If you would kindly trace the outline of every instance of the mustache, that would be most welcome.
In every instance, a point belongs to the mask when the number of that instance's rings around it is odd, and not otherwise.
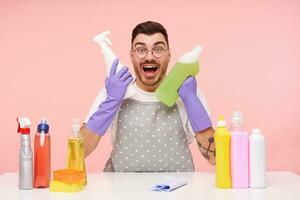
[[[141,65],[152,65],[150,64],[154,65],[158,65],[159,67],[159,63],[158,63],[155,61],[154,60],[150,61],[149,60],[147,61],[141,62],[140,66]]]

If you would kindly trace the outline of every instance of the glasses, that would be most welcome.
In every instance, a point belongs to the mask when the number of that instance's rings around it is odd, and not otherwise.
[[[132,51],[135,52],[136,56],[140,58],[141,59],[142,59],[146,57],[149,51],[151,51],[152,55],[156,58],[161,58],[167,50],[162,47],[155,47],[151,49],[148,49],[144,47],[140,47],[136,48],[136,49]]]

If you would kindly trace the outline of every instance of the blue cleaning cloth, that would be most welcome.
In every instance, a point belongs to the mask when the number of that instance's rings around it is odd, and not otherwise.
[[[151,188],[152,191],[169,192],[173,191],[174,190],[187,184],[187,181],[182,178],[173,178],[167,177],[166,180],[161,183],[157,184],[154,184]]]

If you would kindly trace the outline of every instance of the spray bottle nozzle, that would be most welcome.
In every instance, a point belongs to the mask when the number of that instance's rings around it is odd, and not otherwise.
[[[112,45],[112,43],[107,36],[110,34],[110,31],[105,31],[99,34],[94,37],[93,41],[98,43],[100,44],[104,42],[108,43],[108,44]]]
[[[80,126],[80,120],[76,118],[73,119],[72,128],[72,133],[74,137],[78,137],[79,136]]]
[[[30,134],[30,127],[31,123],[29,119],[25,117],[18,117],[17,120],[18,124],[18,128],[17,132],[23,134]]]

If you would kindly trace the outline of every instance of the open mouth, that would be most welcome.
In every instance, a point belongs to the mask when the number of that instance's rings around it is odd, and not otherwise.
[[[156,66],[144,66],[143,69],[144,72],[147,73],[155,73],[157,71],[158,67]]]

